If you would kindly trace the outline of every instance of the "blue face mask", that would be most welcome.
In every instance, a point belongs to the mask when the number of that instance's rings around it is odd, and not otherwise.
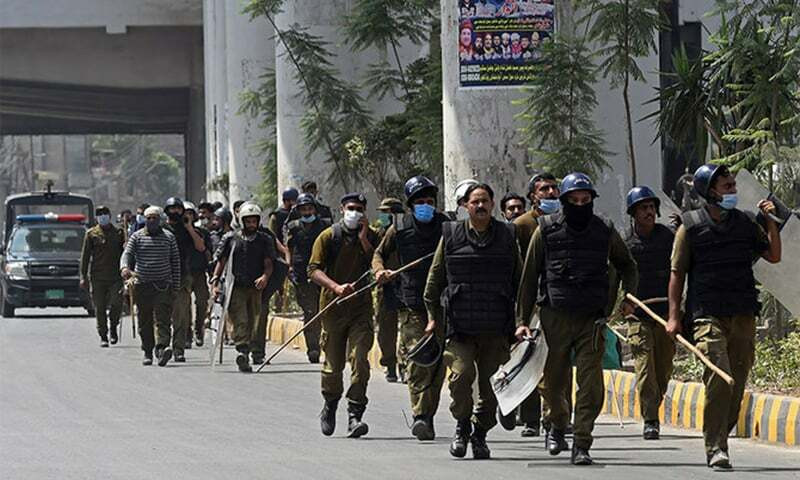
[[[722,199],[718,204],[722,209],[729,210],[736,208],[738,200],[737,194],[723,194]]]
[[[106,226],[110,224],[111,220],[110,215],[106,214],[101,214],[96,217],[97,223],[102,226]]]
[[[316,215],[314,214],[310,214],[312,215],[302,216],[301,215],[300,221],[304,223],[313,223],[316,219]]]
[[[136,223],[139,224],[143,224],[146,222],[146,218],[145,216],[141,214],[137,214],[136,217]]]
[[[561,204],[560,200],[556,199],[540,199],[539,202],[539,209],[545,214],[552,214],[558,212],[561,208]]]
[[[392,224],[392,214],[390,213],[381,212],[380,214],[379,212],[378,222],[380,226],[385,228]]]
[[[424,204],[420,204],[418,205],[414,205],[414,216],[416,220],[422,223],[427,223],[431,221],[434,217],[435,209],[432,205]]]

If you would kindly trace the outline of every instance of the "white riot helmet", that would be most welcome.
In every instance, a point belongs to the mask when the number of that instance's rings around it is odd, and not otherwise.
[[[260,207],[254,203],[250,202],[246,202],[240,206],[239,217],[242,222],[245,217],[255,216],[259,217],[259,223],[261,216],[262,212]]]
[[[184,208],[184,212],[190,210],[197,214],[197,209],[194,203],[193,203],[189,201],[183,201]]]
[[[459,205],[465,196],[468,189],[472,186],[478,184],[477,180],[471,179],[466,179],[461,181],[456,185],[455,192],[455,196],[456,204]]]

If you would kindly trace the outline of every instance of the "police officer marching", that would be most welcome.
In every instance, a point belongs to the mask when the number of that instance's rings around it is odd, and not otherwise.
[[[438,188],[431,180],[423,176],[416,176],[407,181],[404,188],[407,206],[412,209],[412,214],[403,216],[399,223],[389,227],[381,243],[376,250],[372,262],[373,270],[379,283],[386,284],[393,275],[388,263],[395,254],[400,265],[405,265],[433,253],[440,242],[443,224],[449,219],[435,208]],[[445,372],[441,360],[429,368],[409,361],[406,367],[408,386],[414,419],[411,433],[419,440],[433,440],[435,436],[433,418],[438,408]],[[399,280],[394,289],[401,305],[399,316],[401,344],[411,348],[422,340],[426,333],[429,321],[423,297],[427,275],[433,260],[428,260],[415,267],[400,273]],[[437,329],[435,341],[440,342],[443,336],[444,326],[440,321]]]
[[[344,392],[343,375],[345,364],[349,359],[351,366],[351,380],[346,395],[348,403],[348,437],[357,438],[367,434],[370,427],[362,420],[368,401],[366,394],[371,369],[367,357],[374,340],[372,320],[373,310],[371,295],[359,295],[344,305],[332,306],[322,317],[322,335],[321,346],[326,358],[321,373],[321,387],[324,405],[320,415],[321,432],[327,437],[335,432],[337,404]],[[343,196],[341,200],[342,220],[325,229],[315,240],[308,266],[308,273],[312,281],[322,288],[320,308],[326,308],[331,302],[355,292],[356,283],[370,268],[370,264],[377,241],[377,235],[370,229],[365,212],[367,205],[366,197],[360,193],[351,193]]]
[[[637,281],[636,265],[620,235],[610,222],[594,215],[593,201],[597,194],[589,177],[581,173],[573,173],[562,179],[560,199],[563,213],[542,217],[529,245],[519,291],[517,337],[521,340],[531,334],[528,327],[535,304],[540,306],[540,319],[549,347],[541,393],[550,407],[546,445],[551,456],[569,448],[564,435],[570,414],[563,399],[564,383],[571,365],[572,353],[577,367],[577,396],[575,405],[574,438],[571,460],[574,465],[589,465],[593,463],[590,453],[594,423],[601,410],[604,397],[602,362],[604,350],[604,313],[609,302],[609,262],[613,264],[623,278],[623,289],[627,292],[636,291]],[[633,308],[625,301],[623,307],[626,314],[633,313]]]
[[[671,229],[655,221],[660,214],[660,200],[652,189],[646,186],[636,186],[629,191],[626,198],[627,213],[632,217],[632,224],[626,235],[625,242],[637,264],[639,280],[636,296],[641,299],[666,298],[670,273],[670,258],[673,246],[674,234]],[[635,318],[629,316],[628,336],[635,363],[636,383],[640,401],[640,413],[644,421],[643,436],[644,440],[658,440],[660,435],[659,410],[672,374],[675,345],[662,326],[658,325],[645,314],[637,309]],[[667,317],[667,302],[659,302],[651,305],[652,309],[663,317]]]
[[[209,295],[209,289],[207,281],[208,266],[213,254],[213,250],[210,233],[205,227],[195,225],[198,219],[198,211],[193,203],[186,201],[184,205],[184,215],[187,230],[192,229],[201,237],[205,248],[201,252],[195,248],[190,250],[188,268],[190,277],[188,289],[189,295],[194,294],[195,313],[193,329],[194,333],[194,342],[198,347],[203,345],[204,339],[205,317],[208,305]],[[190,326],[186,336],[186,348],[191,348],[192,338],[191,340],[192,327]]]
[[[705,207],[682,214],[682,224],[676,232],[671,262],[671,274],[669,284],[669,318],[667,331],[672,337],[683,331],[681,303],[685,280],[688,274],[687,321],[686,332],[694,337],[697,348],[715,364],[733,377],[735,384],[731,386],[708,369],[704,372],[705,398],[703,429],[707,466],[716,469],[731,469],[728,447],[728,435],[737,422],[747,378],[754,361],[755,349],[755,318],[760,309],[752,265],[760,257],[771,263],[778,263],[781,258],[781,241],[777,224],[769,215],[775,211],[774,203],[766,200],[759,202],[758,207],[766,220],[766,231],[746,213],[737,209],[736,179],[726,166],[703,165],[694,173],[693,188],[706,202]]]
[[[450,454],[458,458],[465,457],[469,442],[474,459],[489,459],[490,450],[486,442],[487,432],[496,425],[497,400],[490,384],[490,378],[509,357],[509,348],[514,329],[514,301],[522,264],[513,225],[494,219],[491,214],[494,208],[494,193],[487,184],[474,184],[465,191],[465,205],[469,215],[468,220],[444,223],[442,237],[437,247],[423,296],[429,318],[425,333],[431,333],[444,324],[446,339],[444,361],[450,369],[449,384],[451,399],[450,411],[457,423],[453,440],[450,446]],[[473,403],[473,384],[477,376],[479,398]]]
[[[91,285],[90,291],[95,308],[95,312],[97,323],[97,331],[100,337],[102,347],[109,347],[109,342],[115,345],[118,341],[118,328],[122,307],[122,282],[119,272],[119,263],[124,248],[125,234],[121,228],[113,225],[109,207],[99,206],[95,209],[97,224],[86,232],[83,242],[80,264],[80,287],[86,289]]]
[[[299,218],[288,222],[284,228],[284,235],[288,252],[287,262],[290,266],[290,279],[294,286],[298,303],[303,312],[304,323],[308,323],[317,313],[319,309],[320,287],[312,282],[308,277],[307,270],[312,251],[313,244],[322,231],[331,226],[330,220],[318,216],[315,198],[310,194],[306,193],[299,195],[295,207],[299,214]],[[310,363],[318,363],[320,356],[320,323],[318,322],[304,331],[308,359]]]
[[[239,217],[243,228],[227,233],[215,254],[215,268],[211,281],[215,296],[220,294],[219,279],[224,270],[230,254],[235,245],[232,257],[233,288],[231,294],[228,315],[233,324],[233,339],[237,353],[236,362],[240,372],[247,373],[252,372],[249,355],[251,351],[252,336],[261,313],[261,292],[267,285],[273,270],[273,261],[276,257],[273,241],[267,234],[258,230],[261,217],[261,209],[253,203],[245,203],[240,207]]]

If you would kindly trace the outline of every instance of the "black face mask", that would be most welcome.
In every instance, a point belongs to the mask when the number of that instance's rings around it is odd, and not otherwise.
[[[563,207],[566,223],[572,228],[576,230],[583,230],[588,226],[589,222],[593,216],[593,202],[590,202],[584,205],[580,206],[575,205],[569,202],[563,202]]]
[[[182,214],[178,212],[169,212],[167,215],[170,221],[175,222],[180,222],[182,217]]]
[[[145,224],[148,231],[150,234],[157,232],[160,226],[160,221],[157,219],[153,220],[146,220]]]

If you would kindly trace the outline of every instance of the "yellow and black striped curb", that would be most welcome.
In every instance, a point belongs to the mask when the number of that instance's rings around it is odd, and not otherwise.
[[[800,445],[800,398],[750,392],[745,391],[736,429],[736,436],[757,439],[773,443],[794,446]],[[672,380],[669,385],[659,412],[661,424],[702,431],[705,405],[705,390],[703,384],[694,382],[683,382]],[[603,412],[617,416],[617,404],[623,417],[641,420],[639,396],[636,391],[635,375],[629,372],[605,370],[604,375],[606,394]],[[617,402],[612,399],[616,394]]]
[[[794,446],[800,445],[800,398],[757,393],[746,391],[743,398],[737,429],[737,436],[757,439],[773,443]],[[664,401],[660,408],[660,422],[665,425],[702,431],[705,392],[703,384],[692,382],[681,382],[672,380],[669,385]],[[636,391],[636,381],[634,373],[606,369],[604,376],[606,395],[603,412],[617,416],[617,402],[624,418],[641,420],[639,397]],[[301,316],[285,317],[270,315],[268,327],[268,339],[274,343],[281,344],[302,328],[303,324]],[[369,361],[373,368],[380,369],[380,352],[376,341],[369,354]],[[304,336],[300,335],[292,341],[291,346],[304,352],[306,348]],[[618,402],[613,400],[615,394]]]

